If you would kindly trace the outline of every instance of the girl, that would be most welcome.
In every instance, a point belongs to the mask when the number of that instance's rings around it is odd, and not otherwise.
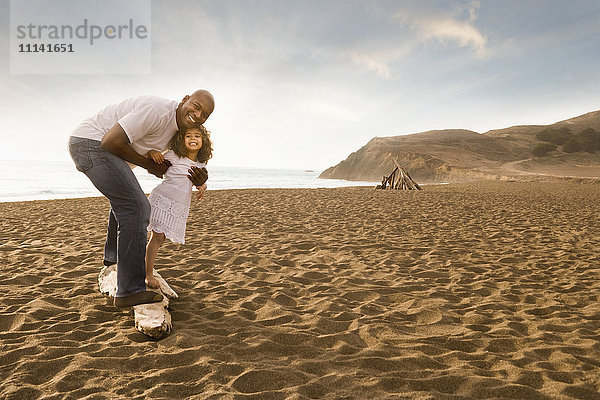
[[[192,127],[183,132],[178,132],[174,135],[169,144],[170,149],[164,155],[157,151],[149,150],[148,155],[155,163],[160,164],[166,159],[172,164],[164,175],[164,179],[151,193],[148,198],[151,206],[151,214],[148,229],[152,233],[146,249],[146,277],[147,285],[152,288],[159,288],[159,283],[153,275],[154,264],[158,250],[167,237],[173,242],[185,244],[185,237],[186,221],[189,214],[189,209],[191,201],[192,183],[188,177],[188,171],[191,166],[205,167],[206,163],[212,156],[212,145],[209,132],[202,126],[200,128]],[[197,198],[202,198],[206,188],[206,184],[198,188],[199,192]]]

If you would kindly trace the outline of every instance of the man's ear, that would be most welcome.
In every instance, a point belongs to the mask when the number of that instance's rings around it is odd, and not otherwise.
[[[185,103],[190,97],[190,95],[186,95],[182,100],[182,103]]]

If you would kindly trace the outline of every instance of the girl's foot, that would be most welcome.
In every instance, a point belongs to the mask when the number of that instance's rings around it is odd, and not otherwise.
[[[160,288],[160,284],[158,280],[153,276],[147,276],[146,279],[146,283],[148,287],[157,289]]]

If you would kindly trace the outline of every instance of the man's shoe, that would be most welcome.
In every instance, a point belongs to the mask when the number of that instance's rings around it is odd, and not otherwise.
[[[159,302],[163,300],[162,294],[152,291],[143,291],[130,296],[122,297],[114,297],[114,303],[115,307],[120,308],[130,307],[141,304],[154,303]]]

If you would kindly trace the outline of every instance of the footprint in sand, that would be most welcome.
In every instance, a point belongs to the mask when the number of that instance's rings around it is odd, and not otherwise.
[[[419,325],[428,325],[437,323],[441,321],[443,316],[439,310],[423,309],[425,310],[418,310],[412,313],[408,313],[408,317]]]

